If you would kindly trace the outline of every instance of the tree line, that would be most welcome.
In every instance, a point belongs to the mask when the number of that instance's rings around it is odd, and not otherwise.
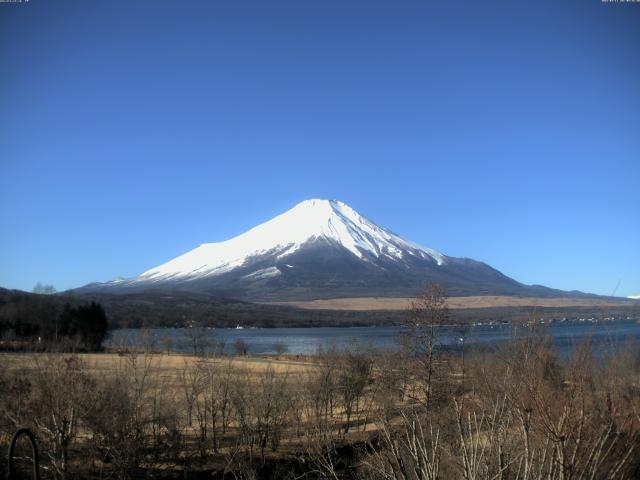
[[[79,303],[69,301],[63,298],[46,295],[37,295],[25,293],[18,293],[7,298],[0,306],[0,348],[6,350],[45,349],[50,347],[91,351],[99,350],[108,333],[108,321],[103,307],[97,302]]]

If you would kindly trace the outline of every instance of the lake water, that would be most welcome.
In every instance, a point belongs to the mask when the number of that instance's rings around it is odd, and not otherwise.
[[[361,327],[343,328],[333,327],[311,328],[256,328],[234,329],[206,329],[206,335],[211,345],[224,342],[226,352],[232,352],[234,342],[240,339],[247,345],[251,354],[274,354],[278,344],[285,345],[288,353],[295,354],[314,354],[321,347],[335,346],[340,350],[353,343],[376,348],[395,346],[399,327],[388,327]],[[626,341],[640,341],[640,323],[634,319],[602,322],[556,322],[535,327],[543,329],[552,339],[563,355],[568,354],[575,345],[586,339],[590,340],[596,353],[612,346],[622,345]],[[458,330],[448,327],[441,327],[439,337],[442,343],[451,348],[459,348],[461,336],[464,336],[465,345],[484,346],[489,347],[514,338],[521,338],[529,334],[530,328],[506,324],[481,325],[469,327],[462,335]],[[108,342],[109,346],[126,345],[141,345],[149,342],[150,337],[158,349],[163,347],[162,339],[171,338],[171,350],[188,353],[192,348],[188,328],[161,328],[144,331],[137,329],[122,329],[114,330]]]

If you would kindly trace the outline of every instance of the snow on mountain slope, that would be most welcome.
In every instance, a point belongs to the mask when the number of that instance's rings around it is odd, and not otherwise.
[[[309,242],[316,240],[327,240],[339,245],[361,260],[367,261],[368,257],[400,260],[407,256],[433,260],[438,265],[443,265],[447,258],[440,253],[408,241],[377,225],[359,214],[341,201],[313,199],[301,202],[290,210],[234,238],[223,242],[203,244],[191,251],[140,275],[132,282],[162,282],[168,280],[190,280],[223,274],[243,265],[251,258],[267,254],[275,255],[280,259],[292,254]],[[262,278],[279,275],[280,271],[275,267],[254,274]]]
[[[583,296],[578,292],[563,292],[536,285],[524,285],[486,264],[472,259],[447,256],[409,241],[370,221],[342,202],[316,199],[302,202],[290,210],[232,239],[222,242],[205,244],[131,279],[117,279],[104,283],[93,283],[75,290],[82,293],[97,292],[114,294],[147,291],[184,291],[210,294],[251,301],[288,301],[359,297],[413,297],[428,283],[439,283],[451,296],[480,295],[512,295],[536,297]]]

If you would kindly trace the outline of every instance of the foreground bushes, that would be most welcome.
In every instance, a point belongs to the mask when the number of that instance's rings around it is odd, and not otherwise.
[[[638,478],[640,449],[640,366],[635,348],[601,353],[595,359],[588,344],[577,348],[569,360],[560,360],[545,336],[532,335],[526,340],[511,343],[495,351],[446,356],[439,351],[425,369],[424,359],[404,351],[369,351],[354,347],[345,352],[324,351],[303,367],[278,364],[250,364],[217,356],[182,357],[144,353],[113,356],[110,369],[98,369],[78,355],[24,355],[23,364],[0,370],[0,438],[3,443],[18,426],[27,426],[37,433],[46,478],[129,478],[170,471],[183,478],[202,470],[238,478],[489,479],[565,479]]]
[[[460,372],[460,382],[466,386],[449,393],[450,400],[434,410],[412,405],[400,408],[398,422],[382,422],[380,444],[363,459],[371,479],[424,479],[447,478],[480,479],[584,479],[637,478],[640,473],[640,402],[638,352],[632,347],[595,361],[588,344],[578,347],[569,362],[560,362],[545,339],[536,338],[521,342],[515,342],[492,354],[474,356]]]

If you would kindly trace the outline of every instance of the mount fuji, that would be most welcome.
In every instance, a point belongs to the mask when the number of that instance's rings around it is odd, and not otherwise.
[[[205,243],[186,253],[130,279],[119,278],[105,283],[93,283],[81,288],[79,292],[126,293],[158,289],[205,293],[254,301],[283,301],[357,297],[413,297],[428,281],[443,284],[449,296],[481,295],[566,296],[568,292],[521,284],[486,264],[472,259],[451,257],[403,238],[369,220],[344,203],[336,200],[311,199],[300,203],[288,211],[232,239],[217,243]],[[585,295],[573,291],[572,295]]]

